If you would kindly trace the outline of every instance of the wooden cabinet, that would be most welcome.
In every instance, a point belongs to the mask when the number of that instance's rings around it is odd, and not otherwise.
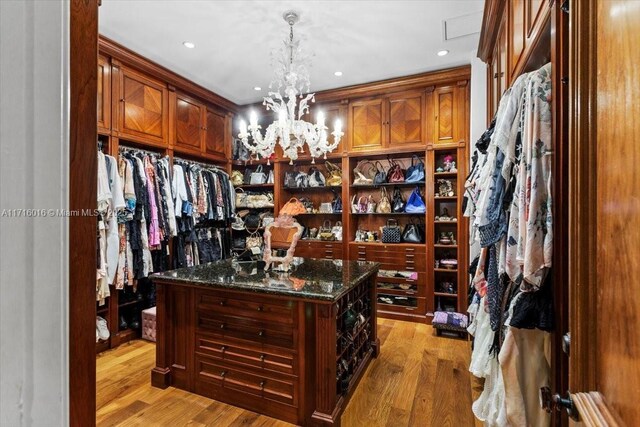
[[[97,99],[97,105],[98,129],[99,133],[109,133],[111,124],[111,67],[108,58],[107,58],[99,54],[98,61],[97,88],[98,88]]]
[[[386,125],[385,116],[385,100],[381,98],[376,99],[351,102],[350,107],[351,128],[350,141],[352,150],[372,150],[384,148],[385,144],[384,130]]]
[[[526,26],[525,24],[526,31],[525,38],[527,47],[531,45],[538,34],[545,17],[546,17],[545,12],[549,12],[548,2],[544,0],[524,0],[525,6],[525,16]]]
[[[204,150],[206,154],[221,157],[225,157],[227,154],[230,147],[230,139],[226,137],[232,133],[227,124],[229,121],[225,115],[212,109],[207,108],[204,113]]]
[[[425,104],[425,96],[423,91],[413,91],[389,96],[389,117],[388,121],[389,135],[389,146],[400,146],[422,144],[425,140],[424,136]]]
[[[464,121],[464,97],[460,97],[460,92],[465,88],[461,86],[442,86],[436,88],[433,93],[434,131],[433,144],[457,143],[463,140],[464,130],[461,126]]]
[[[181,94],[176,94],[175,119],[175,138],[174,142],[176,146],[191,151],[200,152],[202,148],[202,134],[203,128],[202,119],[205,109],[204,105]]]
[[[166,85],[145,76],[122,65],[119,71],[118,91],[119,97],[117,127],[121,138],[158,144],[165,144],[168,140],[168,93]]]
[[[513,73],[522,56],[525,45],[525,0],[513,0],[507,3],[509,19],[508,20],[508,49],[509,65],[508,69],[509,75],[509,80],[512,81],[515,77]]]
[[[325,122],[328,129],[328,133],[327,137],[329,142],[333,142],[333,137],[330,133],[334,131],[336,121],[340,120],[342,127],[342,132],[344,133],[338,146],[332,153],[340,155],[344,152],[345,142],[347,139],[349,134],[350,128],[348,121],[348,108],[346,104],[340,103],[335,103],[333,104],[323,104],[319,105],[314,108],[315,111],[323,111],[325,115]]]

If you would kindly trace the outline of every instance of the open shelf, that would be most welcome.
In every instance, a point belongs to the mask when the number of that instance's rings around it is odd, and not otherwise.
[[[447,200],[456,201],[458,200],[458,196],[435,196],[434,199],[437,200]],[[450,221],[453,222],[455,221]]]
[[[307,187],[284,187],[283,185],[282,190],[291,193],[303,192],[301,193],[308,192],[330,192],[341,191],[341,186],[329,186]]]
[[[445,177],[453,177],[453,178],[457,177],[457,172],[436,172],[433,174],[436,178],[440,177],[444,178]]]
[[[120,303],[119,302],[118,307],[121,307],[119,308],[135,305],[143,302],[136,299],[137,300],[134,300],[122,303]]]
[[[243,184],[241,185],[235,186],[235,188],[248,189],[272,189],[274,188],[274,184]]]
[[[380,184],[360,185],[350,185],[349,187],[353,189],[374,189],[382,187],[405,187],[424,186],[426,181],[420,181],[412,183],[404,182],[384,183]]]
[[[351,215],[360,216],[373,216],[377,215],[378,216],[422,216],[426,214],[424,213],[405,213],[407,212],[396,213],[390,212],[392,213],[351,213]]]
[[[456,273],[459,271],[456,269],[450,269],[438,268],[434,268],[434,272],[451,273]]]
[[[442,292],[434,292],[435,297],[436,296],[443,297],[457,298],[458,296],[458,294],[456,293],[454,294]]]
[[[433,244],[434,248],[438,248],[453,249],[457,249],[458,247],[458,245],[451,245],[437,244]]]

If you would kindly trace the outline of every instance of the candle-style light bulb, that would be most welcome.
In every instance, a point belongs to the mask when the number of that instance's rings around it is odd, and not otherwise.
[[[341,131],[342,124],[340,119],[337,119],[334,124],[334,132],[336,133],[340,133]]]
[[[283,126],[286,120],[286,111],[283,109],[282,108],[279,112],[279,122],[280,126]]]
[[[320,128],[324,127],[325,123],[325,117],[323,113],[323,112],[319,111],[317,115],[317,126]]]
[[[256,127],[258,123],[257,115],[254,110],[250,114],[250,124],[252,127]]]
[[[245,135],[247,134],[247,125],[245,121],[243,120],[241,120],[239,124],[239,126],[240,134]]]

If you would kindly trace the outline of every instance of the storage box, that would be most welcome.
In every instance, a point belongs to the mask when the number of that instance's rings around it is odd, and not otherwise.
[[[432,326],[436,331],[437,336],[441,336],[443,331],[455,334],[463,338],[467,338],[467,333],[468,319],[466,315],[459,313],[437,311],[434,315],[432,322]]]
[[[156,343],[156,307],[152,307],[142,311],[142,338]]]

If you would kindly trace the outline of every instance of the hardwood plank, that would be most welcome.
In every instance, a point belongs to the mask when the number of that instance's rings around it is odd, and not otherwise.
[[[471,377],[468,371],[470,348],[468,341],[436,337],[430,325],[379,318],[378,326],[381,343],[381,355],[371,363],[342,417],[342,425],[346,427],[365,426],[369,427],[438,426],[445,425],[474,426],[471,403],[481,392],[480,383]],[[151,387],[149,373],[155,362],[155,344],[139,340],[103,353],[97,358],[97,399],[98,405],[97,422],[98,426],[147,426],[176,425],[229,427],[233,426],[286,427],[290,424],[171,387],[164,390]],[[482,425],[476,420],[475,426]]]

